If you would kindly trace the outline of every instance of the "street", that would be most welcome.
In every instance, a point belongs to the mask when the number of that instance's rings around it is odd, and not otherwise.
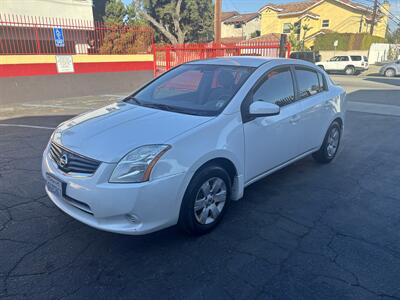
[[[208,235],[192,238],[182,234],[174,227],[150,235],[139,237],[118,235],[95,230],[74,220],[60,211],[46,196],[40,170],[41,156],[53,129],[61,122],[77,114],[116,101],[153,77],[150,71],[141,73],[126,72],[69,77],[47,80],[52,76],[8,78],[0,78],[0,254],[0,299],[199,299],[400,299],[400,167],[400,78],[332,75],[332,80],[345,88],[348,94],[348,111],[342,147],[338,156],[332,164],[318,166],[310,156],[246,188],[243,200],[233,202],[222,223]]]

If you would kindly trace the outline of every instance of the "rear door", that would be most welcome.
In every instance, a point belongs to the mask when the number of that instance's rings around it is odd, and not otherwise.
[[[346,67],[349,64],[350,60],[348,56],[340,56],[336,64],[336,70],[338,70],[343,71]]]
[[[322,73],[312,68],[301,66],[295,66],[295,76],[297,84],[297,89],[299,101],[302,105],[302,109],[300,115],[302,132],[301,135],[302,137],[299,146],[302,153],[309,151],[320,146],[325,134],[326,127],[325,123],[329,121],[329,99],[326,87],[327,86]]]

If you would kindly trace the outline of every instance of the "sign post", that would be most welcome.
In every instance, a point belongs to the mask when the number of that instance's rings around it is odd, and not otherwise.
[[[333,44],[334,48],[334,57],[336,54],[336,49],[338,45],[338,40],[335,40]]]
[[[57,27],[53,28],[53,34],[55,42],[55,46],[58,47],[63,47],[65,46],[65,42],[63,33],[63,29],[60,27]]]

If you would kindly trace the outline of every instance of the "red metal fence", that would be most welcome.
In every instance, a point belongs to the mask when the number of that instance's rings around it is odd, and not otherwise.
[[[74,19],[38,17],[0,14],[0,54],[120,54],[151,53],[153,41],[153,30],[148,27],[135,27]],[[64,36],[64,46],[56,45],[53,28],[61,28]]]
[[[279,53],[280,47],[279,42],[250,42],[248,41],[234,44],[191,44],[160,46],[155,46],[153,50],[154,58],[154,76],[157,76],[166,71],[180,64],[199,59],[203,59],[227,56],[254,56],[275,57],[279,57]],[[285,46],[286,52],[286,57],[290,57],[290,45],[288,42]]]

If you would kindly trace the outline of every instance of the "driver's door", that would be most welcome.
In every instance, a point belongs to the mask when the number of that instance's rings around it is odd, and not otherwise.
[[[293,78],[290,67],[281,67],[272,70],[267,73],[261,82],[257,83],[248,99],[246,99],[245,114],[248,112],[248,107],[252,102],[260,100],[270,102],[279,105],[281,109],[279,115],[254,118],[247,116],[244,120],[245,154],[245,182],[249,182],[253,179],[279,166],[301,154],[299,151],[299,143],[302,137],[302,132],[300,116],[301,108],[301,102],[295,102],[295,96]]]

